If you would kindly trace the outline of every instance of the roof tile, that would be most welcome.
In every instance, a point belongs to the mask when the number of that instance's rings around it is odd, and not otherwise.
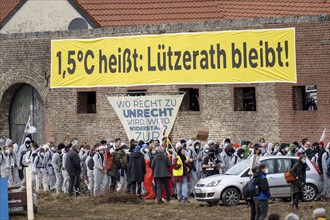
[[[256,0],[73,0],[81,10],[101,27],[118,26],[142,25],[175,23],[200,22],[219,20],[242,19],[252,18],[271,17],[296,16],[330,14],[330,0],[278,0],[274,1]],[[18,5],[27,0],[1,0],[0,9],[0,24],[13,12]]]
[[[9,15],[20,2],[20,0],[1,0],[0,7],[0,23]]]
[[[101,27],[114,26],[143,25],[155,24],[174,23],[192,22],[201,21],[222,20],[223,16],[220,5],[221,5],[219,0],[75,0],[80,6],[84,10],[99,23]]]
[[[112,26],[143,25],[154,24],[173,23],[192,22],[218,20],[269,17],[296,16],[311,15],[330,14],[330,1],[314,0],[278,0],[274,1],[254,0],[75,0],[79,5],[103,27]]]

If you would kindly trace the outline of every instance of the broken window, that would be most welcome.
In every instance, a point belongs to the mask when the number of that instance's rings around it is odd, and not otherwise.
[[[96,92],[94,91],[92,92],[78,92],[77,95],[77,113],[96,113]]]
[[[127,95],[130,96],[145,96],[147,92],[147,90],[127,90]]]
[[[180,107],[180,111],[198,111],[200,110],[199,101],[199,89],[193,88],[180,88],[179,91],[181,93],[185,93]]]
[[[256,104],[255,87],[244,87],[240,88],[234,88],[234,111],[256,111]]]
[[[317,109],[317,90],[316,85],[306,85],[304,86],[294,86],[293,85],[292,90],[293,110],[314,111],[318,110]]]

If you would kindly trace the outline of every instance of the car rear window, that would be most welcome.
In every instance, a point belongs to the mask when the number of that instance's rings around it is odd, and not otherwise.
[[[283,173],[289,168],[291,168],[291,160],[289,159],[279,159],[278,158],[277,163],[278,168],[277,173]]]

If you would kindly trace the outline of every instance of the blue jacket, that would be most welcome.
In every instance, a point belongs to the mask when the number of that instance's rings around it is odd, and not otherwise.
[[[256,183],[258,187],[259,191],[259,195],[253,197],[254,200],[269,200],[271,195],[269,188],[268,181],[266,177],[266,174],[262,172],[258,171],[259,172],[255,173],[254,178],[256,178]]]

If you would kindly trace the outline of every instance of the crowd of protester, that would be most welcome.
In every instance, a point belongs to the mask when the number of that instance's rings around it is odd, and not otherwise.
[[[286,155],[299,157],[299,163],[304,164],[307,157],[311,160],[320,171],[323,176],[324,186],[321,196],[325,198],[330,198],[330,141],[326,146],[322,141],[311,144],[306,138],[299,143],[295,141],[291,144],[283,143],[267,143],[263,137],[256,143],[244,140],[239,144],[232,144],[230,139],[225,139],[221,144],[210,140],[205,144],[193,138],[187,141],[181,140],[173,144],[169,138],[163,138],[162,142],[153,139],[148,142],[131,140],[129,144],[123,143],[120,138],[103,140],[93,145],[86,143],[80,143],[77,138],[73,138],[69,143],[61,143],[56,146],[53,142],[39,146],[30,135],[25,138],[23,145],[19,146],[8,138],[4,140],[0,139],[0,176],[8,179],[8,187],[25,187],[26,167],[31,167],[32,172],[33,186],[36,191],[50,191],[58,193],[66,193],[71,196],[86,193],[92,196],[97,196],[108,190],[117,191],[125,191],[136,195],[144,199],[156,199],[157,203],[169,202],[173,194],[177,195],[178,202],[189,203],[189,197],[194,195],[194,185],[202,178],[217,174],[224,173],[234,165],[244,160],[250,160],[250,175],[259,177],[260,183],[264,181],[267,174],[267,167],[260,163],[260,156]],[[292,206],[297,209],[304,182],[302,181],[291,185],[293,196]],[[261,207],[265,207],[263,199],[254,198],[256,215],[263,216],[255,219],[264,219],[267,215]],[[300,165],[299,169],[293,168],[292,170],[297,179],[304,179]],[[86,185],[86,192],[82,192],[81,186]],[[265,194],[268,200],[270,196]]]

